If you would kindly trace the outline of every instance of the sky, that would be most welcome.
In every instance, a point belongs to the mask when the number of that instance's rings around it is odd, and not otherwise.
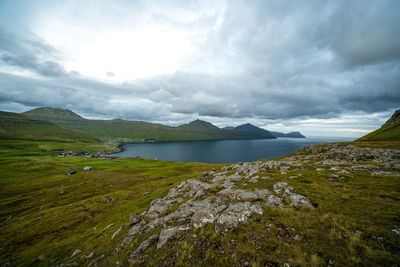
[[[377,128],[386,121],[395,110],[400,108],[400,1],[351,0],[291,1],[281,0],[239,1],[235,0],[187,1],[180,0],[138,1],[65,0],[61,1],[41,0],[0,0],[0,110],[22,112],[39,107],[67,108],[87,118],[141,120],[174,126],[197,119],[206,120],[220,127],[250,123],[269,130],[286,132],[300,131],[307,136],[359,137]]]

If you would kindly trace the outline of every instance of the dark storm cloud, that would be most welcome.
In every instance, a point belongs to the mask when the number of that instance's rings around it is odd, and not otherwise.
[[[66,73],[64,69],[61,65],[56,62],[52,61],[48,61],[40,62],[36,57],[32,55],[20,56],[15,56],[8,54],[3,54],[0,58],[1,60],[10,66],[15,66],[24,69],[30,70],[44,76],[56,77],[66,75]]]
[[[19,68],[23,70],[27,70],[32,71],[40,75],[54,77],[62,76],[67,74],[64,68],[58,63],[52,60],[58,60],[57,51],[52,47],[45,43],[36,36],[29,34],[29,39],[21,38],[15,34],[10,33],[0,28],[0,59],[6,65]]]
[[[204,12],[193,20],[183,22],[170,10],[196,10],[199,3],[182,8],[178,2],[171,1],[163,8],[155,8],[159,4],[140,4],[137,10],[154,20],[169,26],[187,30],[205,28],[205,40],[198,45],[196,52],[187,59],[185,65],[173,74],[163,75],[118,84],[105,82],[79,74],[80,70],[68,72],[64,69],[61,53],[35,35],[10,34],[0,29],[0,57],[4,71],[0,76],[0,99],[3,103],[2,107],[14,105],[67,107],[87,114],[112,115],[118,117],[175,123],[200,116],[222,123],[253,119],[271,123],[281,123],[284,118],[288,124],[298,122],[299,118],[334,118],[346,114],[388,112],[400,106],[400,1],[359,1],[309,1],[305,2],[281,1],[223,1],[221,12]],[[6,73],[10,67],[30,71],[48,79],[35,78]],[[110,79],[119,74],[111,71],[105,74]]]

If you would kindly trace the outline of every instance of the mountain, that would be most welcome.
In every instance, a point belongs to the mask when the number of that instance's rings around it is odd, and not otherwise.
[[[276,137],[282,137],[299,138],[305,138],[305,136],[301,134],[302,133],[296,131],[294,132],[284,133],[272,131],[270,131],[272,135],[273,134]]]
[[[33,119],[21,114],[9,112],[0,111],[0,139],[19,140],[35,140],[58,141],[67,141],[69,140],[90,142],[98,140],[87,133],[76,131],[77,130],[66,129],[48,121]]]
[[[247,123],[239,126],[231,130],[227,130],[234,132],[238,134],[242,134],[257,135],[261,136],[266,139],[275,139],[276,137],[272,135],[269,131],[266,130],[255,126],[251,124]]]
[[[218,127],[208,122],[197,119],[197,120],[191,122],[187,124],[184,124],[177,127],[180,129],[184,129],[194,131],[217,131],[221,129]]]
[[[44,108],[40,108],[34,109],[24,113],[26,115],[30,117],[34,117],[38,119],[41,119],[48,120],[52,118],[55,119],[76,120],[83,120],[85,119],[70,110],[66,109],[53,108],[47,107],[42,107]]]
[[[400,140],[400,110],[398,110],[394,112],[394,113],[389,120],[388,120],[378,129],[364,136],[357,140],[355,141],[383,141]]]
[[[38,108],[33,110],[23,113],[31,118],[49,121],[65,128],[83,131],[97,137],[122,138],[129,138],[138,141],[149,139],[153,139],[157,141],[211,140],[228,139],[253,139],[276,138],[267,131],[253,126],[251,130],[246,130],[246,127],[237,127],[231,130],[221,129],[208,122],[197,120],[175,127],[167,126],[160,124],[138,121],[130,121],[118,119],[110,120],[92,120],[86,119],[71,111],[65,109],[43,108]]]

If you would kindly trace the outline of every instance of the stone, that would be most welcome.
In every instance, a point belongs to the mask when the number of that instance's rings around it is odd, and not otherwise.
[[[262,179],[275,179],[275,178],[267,176],[263,176],[263,177],[260,178]]]
[[[148,248],[149,248],[158,241],[158,235],[152,235],[146,240],[141,243],[138,247],[130,256],[130,260],[132,261],[136,260],[141,257]]]
[[[238,182],[242,180],[243,178],[242,176],[236,173],[235,174],[231,174],[233,175],[227,177],[227,180],[231,182]]]
[[[300,235],[296,234],[293,238],[293,240],[300,241],[302,240],[302,237]]]
[[[281,174],[286,174],[289,169],[289,166],[284,166],[280,167],[279,171],[280,171]]]
[[[145,223],[143,220],[133,225],[129,230],[127,234],[122,242],[119,247],[121,248],[122,247],[132,242],[132,241],[139,233],[143,232],[143,228],[145,224]]]
[[[259,176],[255,176],[253,177],[248,181],[251,183],[258,183],[258,180]]]
[[[286,188],[288,185],[287,183],[283,182],[279,182],[275,184],[274,183],[273,189],[274,187],[274,192],[278,194],[281,194],[282,193],[282,189]]]
[[[85,166],[83,169],[83,170],[88,171],[92,170],[93,168],[89,166]]]
[[[262,203],[264,206],[273,207],[280,206],[284,204],[282,199],[276,196],[272,195],[270,195],[266,201]]]
[[[94,255],[96,255],[94,251],[93,251],[89,254],[87,255],[83,255],[82,254],[81,259],[90,259],[94,257],[96,256]]]
[[[293,193],[289,195],[289,199],[291,200],[291,204],[296,207],[302,206],[306,206],[310,208],[314,208],[313,207],[308,199],[304,196],[300,194],[297,194]]]
[[[327,179],[330,181],[338,181],[340,177],[338,176],[340,175],[335,174],[331,174],[327,176]]]
[[[76,249],[73,253],[71,257],[73,257],[80,253],[82,251],[78,249]]]
[[[160,233],[158,241],[157,246],[158,249],[165,245],[165,244],[168,240],[169,239],[174,236],[179,232],[181,231],[185,231],[190,229],[190,226],[186,225],[188,226],[181,226],[167,227],[162,229]]]
[[[60,195],[64,195],[65,193],[63,190],[58,193]]]
[[[236,189],[229,188],[222,190],[217,194],[227,196],[232,200],[251,200],[262,199],[270,195],[271,193],[269,190],[265,189],[260,190],[256,189],[253,191],[241,189]]]
[[[146,214],[145,217],[148,220],[152,220],[156,218],[161,214],[167,211],[172,204],[171,201],[166,201],[168,200],[158,198],[158,199],[153,200],[150,204],[151,205]]]
[[[122,229],[122,226],[120,227],[116,230],[116,233],[115,231],[111,238],[112,241],[118,234],[119,234]]]
[[[391,229],[391,231],[399,235],[400,235],[400,229]]]
[[[215,224],[215,231],[221,234],[225,234],[237,227],[239,223],[243,224],[247,224],[248,218],[251,214],[262,214],[262,207],[258,204],[252,204],[249,202],[238,202],[234,203],[231,203],[228,208],[223,211],[217,220]]]
[[[103,196],[103,200],[104,200],[109,203],[116,201],[115,200],[113,196]]]
[[[139,222],[141,219],[138,215],[134,214],[130,215],[129,221],[129,225],[131,225],[131,226]]]
[[[36,258],[40,261],[42,261],[44,259],[44,255],[43,254],[39,256]]]

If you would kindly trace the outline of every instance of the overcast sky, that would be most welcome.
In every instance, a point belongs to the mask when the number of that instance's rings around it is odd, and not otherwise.
[[[42,106],[67,108],[87,118],[118,118],[156,122],[171,125],[177,125],[199,118],[221,126],[235,126],[247,122],[271,130],[287,131],[298,130],[309,136],[340,136],[357,137],[377,128],[400,106],[400,1],[353,0],[287,1],[282,0],[270,1],[217,1],[165,1],[112,1],[84,0],[80,1],[0,0],[0,110],[19,112]]]

